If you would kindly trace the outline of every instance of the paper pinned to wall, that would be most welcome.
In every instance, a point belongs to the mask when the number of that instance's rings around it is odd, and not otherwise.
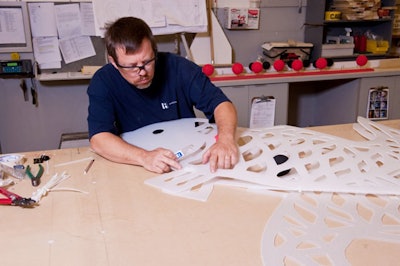
[[[96,55],[93,45],[89,36],[79,36],[68,39],[66,38],[59,40],[61,53],[62,53],[64,60],[66,64],[79,60],[92,56]]]
[[[22,10],[18,8],[9,7],[11,8],[2,8],[0,12],[0,35],[1,43],[3,44],[26,43],[25,35]]]
[[[49,36],[47,37],[37,37],[33,38],[33,45],[35,57],[35,60],[41,65],[46,63],[55,62],[59,62],[59,65],[61,60],[61,56],[59,48],[59,42],[57,37],[55,36]]]
[[[81,3],[80,4],[80,10],[82,26],[82,34],[88,36],[94,36],[96,35],[95,26],[95,20],[94,15],[93,4],[89,2],[83,2]]]
[[[60,39],[70,37],[82,35],[82,31],[80,13],[80,8],[78,3],[74,4],[64,4],[55,6],[55,12],[58,32]]]
[[[32,37],[41,37],[56,36],[58,35],[57,30],[54,9],[54,3],[28,3],[30,22]]]
[[[95,16],[98,27],[96,30],[98,36],[103,36],[105,25],[112,22],[121,17],[128,16],[138,17],[146,21],[152,29],[155,35],[179,33],[180,32],[207,32],[207,12],[205,0],[172,0],[168,1],[160,0],[133,0],[129,1],[123,0],[97,0],[93,2]]]
[[[370,88],[369,91],[368,99],[367,114],[367,118],[375,120],[384,119],[388,119],[389,113],[388,114],[389,108],[388,110],[389,102],[389,88],[384,86],[379,87],[375,88]]]
[[[28,4],[33,35],[34,52],[35,60],[38,62],[40,69],[46,69],[61,68],[62,55],[66,64],[97,55],[90,37],[95,35],[95,22],[92,3],[88,2],[82,3],[57,4],[51,3],[30,3]]]

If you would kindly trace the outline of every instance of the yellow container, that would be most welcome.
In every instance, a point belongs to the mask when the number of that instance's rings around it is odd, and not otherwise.
[[[341,18],[341,12],[339,11],[326,11],[325,14],[325,20],[340,20]]]
[[[389,42],[384,40],[380,40],[380,41],[368,39],[367,42],[367,44],[366,51],[369,52],[376,54],[383,54],[387,52],[389,48]]]

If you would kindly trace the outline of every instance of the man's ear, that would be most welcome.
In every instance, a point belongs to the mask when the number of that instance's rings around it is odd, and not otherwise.
[[[114,59],[109,55],[108,54],[107,58],[110,63],[117,69],[118,69],[117,65],[115,63]]]

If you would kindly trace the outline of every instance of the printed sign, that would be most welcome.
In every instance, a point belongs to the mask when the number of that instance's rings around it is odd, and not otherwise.
[[[389,91],[388,87],[378,87],[376,88],[372,88],[369,90],[368,101],[367,114],[367,118],[374,120],[383,119],[388,119],[388,115],[389,95]]]

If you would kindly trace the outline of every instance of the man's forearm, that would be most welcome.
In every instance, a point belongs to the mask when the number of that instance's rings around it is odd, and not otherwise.
[[[132,145],[126,142],[118,136],[111,133],[105,132],[96,134],[90,139],[91,147],[95,152],[109,160],[119,163],[138,165],[143,165],[142,159],[143,159],[145,151],[142,149]]]
[[[135,165],[141,166],[150,171],[158,173],[163,173],[171,171],[171,169],[180,169],[181,167],[174,153],[167,149],[160,147],[150,151],[141,148],[128,143],[119,137],[107,132],[95,134],[90,140],[92,149],[97,153],[107,159],[114,162]]]
[[[220,104],[219,104],[215,110],[214,114],[216,123],[218,130],[218,137],[223,139],[234,140],[237,126],[237,114],[236,109],[232,103],[228,102],[224,102]]]

